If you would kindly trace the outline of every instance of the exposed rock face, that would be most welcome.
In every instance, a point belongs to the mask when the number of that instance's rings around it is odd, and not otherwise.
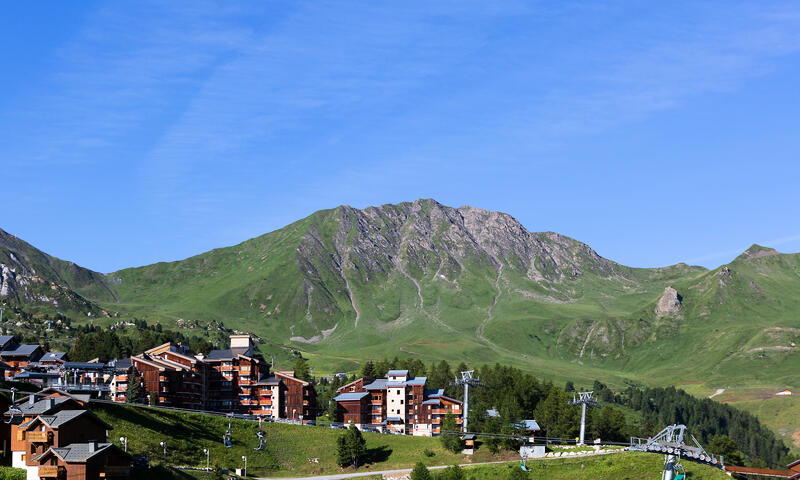
[[[670,286],[668,286],[660,298],[655,308],[655,312],[658,317],[675,314],[679,312],[682,308],[682,298],[677,291],[677,290]]]
[[[15,296],[16,292],[16,273],[4,264],[0,264],[0,297],[4,297]]]

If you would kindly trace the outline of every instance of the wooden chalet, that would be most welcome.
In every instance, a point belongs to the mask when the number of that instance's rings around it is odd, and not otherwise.
[[[62,410],[52,414],[42,414],[18,426],[11,446],[13,453],[21,452],[13,458],[19,468],[28,468],[39,465],[34,459],[52,447],[62,447],[74,443],[106,441],[108,431],[111,427],[90,411],[82,410]]]
[[[133,459],[130,455],[111,443],[89,442],[85,443],[75,443],[62,447],[52,447],[34,459],[37,464],[37,478],[41,480],[98,480],[110,478],[124,480],[130,477],[130,472]]]

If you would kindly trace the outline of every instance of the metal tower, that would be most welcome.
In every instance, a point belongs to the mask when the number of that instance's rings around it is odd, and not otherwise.
[[[581,405],[582,407],[580,431],[579,445],[584,445],[587,406],[592,407],[598,407],[599,403],[592,398],[593,390],[588,392],[578,392],[578,398],[574,397],[568,403],[572,405]]]
[[[702,463],[719,468],[724,468],[723,457],[708,454],[694,436],[688,433],[685,425],[672,425],[665,428],[654,437],[647,439],[632,437],[629,450],[665,454],[664,466],[662,472],[662,480],[679,480],[685,478],[684,470],[680,463],[681,458],[698,463]],[[691,439],[692,444],[688,443],[687,436]]]
[[[457,386],[462,385],[464,386],[464,395],[462,427],[462,432],[467,433],[468,413],[468,404],[469,386],[486,386],[478,378],[474,378],[474,370],[460,372],[461,378],[456,377],[454,381],[450,383]]]

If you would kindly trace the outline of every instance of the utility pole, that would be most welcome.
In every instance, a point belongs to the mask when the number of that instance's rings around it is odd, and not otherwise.
[[[580,430],[579,445],[584,445],[585,434],[586,414],[587,406],[592,407],[598,407],[599,403],[592,398],[593,390],[588,392],[579,392],[577,398],[573,397],[569,404],[574,405],[581,405],[582,407],[581,421]]]
[[[464,385],[464,397],[462,417],[462,432],[466,433],[467,431],[469,403],[468,405],[469,387],[470,385],[477,386],[486,386],[479,379],[474,377],[474,370],[464,371],[460,372],[461,378],[456,377],[454,381],[450,384],[457,386]]]
[[[2,323],[2,319],[5,308],[4,307],[0,307],[0,323]]]

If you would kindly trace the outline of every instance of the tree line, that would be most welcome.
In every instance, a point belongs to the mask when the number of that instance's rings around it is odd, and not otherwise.
[[[729,462],[742,461],[754,466],[779,466],[790,462],[787,446],[751,414],[706,398],[700,399],[674,387],[656,388],[633,385],[616,393],[598,380],[580,390],[593,390],[600,404],[599,408],[590,408],[587,413],[587,441],[598,438],[603,441],[626,442],[633,436],[646,438],[652,436],[668,425],[684,423],[710,453],[725,455]],[[520,420],[535,419],[543,431],[538,434],[553,438],[574,439],[580,432],[580,406],[568,404],[578,388],[570,381],[563,388],[513,367],[496,364],[479,366],[474,374],[485,386],[470,388],[469,430],[478,432],[517,434]],[[391,359],[371,360],[364,363],[359,373],[348,378],[321,379],[317,384],[320,410],[333,415],[335,408],[333,400],[337,388],[360,377],[383,378],[390,369],[406,369],[411,376],[427,376],[426,389],[444,389],[445,395],[459,400],[463,399],[463,387],[453,385],[456,373],[470,369],[463,361],[454,369],[444,360],[426,365],[418,358]],[[517,448],[519,444],[512,440],[491,439],[486,441],[490,449]]]

